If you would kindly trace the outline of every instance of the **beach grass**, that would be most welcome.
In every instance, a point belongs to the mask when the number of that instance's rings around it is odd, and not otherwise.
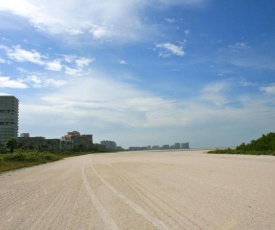
[[[59,160],[64,158],[64,156],[57,154],[47,152],[27,151],[17,151],[13,153],[0,154],[0,172],[4,172],[7,171],[26,167],[30,167],[36,165],[42,164]]]

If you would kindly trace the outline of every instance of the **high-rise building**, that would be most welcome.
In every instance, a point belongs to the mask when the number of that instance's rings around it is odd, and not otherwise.
[[[190,147],[189,146],[189,142],[185,142],[187,143],[181,143],[181,149],[189,149]]]
[[[18,108],[19,102],[17,98],[13,96],[8,96],[4,95],[6,96],[0,96],[0,145],[4,145],[9,138],[17,138],[18,134]]]
[[[179,143],[175,143],[174,146],[175,149],[180,149],[181,148],[181,144]]]

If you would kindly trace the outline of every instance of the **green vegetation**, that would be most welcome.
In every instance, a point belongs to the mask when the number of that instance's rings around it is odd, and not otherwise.
[[[89,148],[85,148],[82,144],[75,145],[74,148],[66,150],[52,150],[46,146],[39,146],[36,148],[29,146],[27,147],[18,145],[16,139],[12,138],[7,141],[7,142],[4,146],[0,147],[0,173],[7,171],[21,168],[26,167],[30,167],[36,165],[47,163],[63,159],[63,158],[75,156],[83,155],[91,153],[107,153],[110,151],[103,151],[99,149],[94,145]]]
[[[10,138],[4,145],[0,146],[0,173],[11,170],[42,164],[59,160],[68,157],[83,155],[90,153],[106,153],[110,151],[102,150],[93,144],[88,147],[81,144],[75,144],[73,148],[64,150],[58,150],[51,148],[52,147],[47,145],[32,147],[34,146],[23,146],[22,144],[18,144],[17,140],[14,138]]]
[[[275,133],[270,132],[256,140],[252,140],[251,142],[247,144],[243,143],[235,148],[236,149],[229,149],[231,148],[225,149],[218,149],[210,151],[207,153],[222,154],[238,154],[257,155],[271,155],[275,156]]]
[[[41,164],[59,160],[63,158],[63,156],[47,152],[27,151],[20,151],[20,150],[15,152],[2,154],[0,156],[0,172],[16,169],[24,167],[28,167]]]
[[[37,165],[51,162],[60,160],[67,157],[71,157],[75,156],[84,155],[92,152],[78,152],[74,151],[54,152],[50,152],[35,150],[16,150],[12,153],[6,153],[8,152],[3,150],[5,149],[0,149],[0,162],[0,173],[3,172],[7,171],[21,168],[25,167],[29,167]]]
[[[10,153],[13,153],[15,148],[17,147],[17,143],[18,144],[16,139],[15,138],[11,138],[7,141],[6,145],[7,146],[5,147],[10,149]]]

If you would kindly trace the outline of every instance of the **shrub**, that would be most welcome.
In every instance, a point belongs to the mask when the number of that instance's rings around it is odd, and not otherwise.
[[[14,162],[36,162],[43,163],[47,162],[60,160],[62,157],[51,153],[47,153],[31,152],[23,152],[19,151],[21,152],[16,152],[11,154],[7,154],[3,155],[3,161]]]
[[[236,154],[255,155],[270,155],[274,156],[275,154],[275,133],[269,133],[265,135],[264,135],[256,140],[252,140],[251,142],[247,144],[243,143],[242,144],[238,146],[233,150],[229,148],[227,149],[218,149],[210,151],[207,153],[218,154]]]
[[[41,156],[41,160],[50,161],[56,161],[62,159],[62,157],[51,153],[42,153]]]

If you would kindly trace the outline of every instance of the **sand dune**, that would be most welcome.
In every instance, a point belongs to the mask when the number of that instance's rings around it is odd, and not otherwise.
[[[209,155],[199,151],[148,152],[130,152],[107,154],[93,154],[65,159],[61,161],[1,174],[0,179],[0,229],[99,229],[227,229],[275,229],[275,157],[263,156]]]

